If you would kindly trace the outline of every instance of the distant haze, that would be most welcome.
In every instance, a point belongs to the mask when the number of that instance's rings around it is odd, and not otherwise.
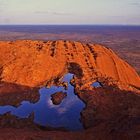
[[[140,0],[0,0],[0,24],[106,24],[135,25],[140,25]]]

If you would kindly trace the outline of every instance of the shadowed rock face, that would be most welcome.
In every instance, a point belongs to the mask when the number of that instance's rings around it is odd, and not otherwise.
[[[82,121],[84,124],[86,129],[84,131],[74,132],[64,132],[63,128],[58,130],[60,131],[56,131],[49,127],[45,128],[35,125],[32,120],[33,115],[26,119],[20,119],[13,116],[9,114],[5,114],[4,116],[0,116],[0,139],[12,140],[19,139],[23,140],[27,139],[43,140],[41,139],[68,140],[84,140],[88,138],[90,140],[103,140],[101,139],[108,140],[139,140],[140,120],[140,97],[136,94],[134,92],[130,92],[122,91],[114,87],[109,87],[105,89],[104,88],[100,88],[92,90],[84,90],[80,91],[76,90],[79,97],[87,104],[86,108],[82,112]],[[51,130],[53,131],[46,131]]]
[[[121,59],[110,49],[104,47],[100,45],[88,44],[83,44],[79,42],[63,41],[50,41],[46,42],[38,41],[16,41],[14,42],[0,42],[0,66],[3,68],[1,76],[1,80],[5,82],[32,87],[38,87],[46,84],[47,81],[54,78],[60,76],[58,75],[63,75],[64,72],[69,70],[71,73],[72,69],[77,74],[78,72],[77,77],[82,79],[84,85],[88,83],[93,79],[97,79],[103,78],[108,80],[104,80],[109,84],[116,84],[122,89],[127,89],[131,90],[135,87],[140,87],[140,79],[138,75],[135,71],[131,66]]]
[[[4,105],[8,105],[19,106],[22,101],[25,100],[29,100],[33,103],[37,102],[39,99],[39,95],[38,90],[40,89],[36,88],[31,88],[27,86],[25,86],[9,83],[4,82],[0,82],[0,106]]]

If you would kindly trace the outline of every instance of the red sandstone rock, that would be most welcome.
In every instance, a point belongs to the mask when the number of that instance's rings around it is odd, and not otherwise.
[[[47,84],[50,85],[54,83],[58,84],[61,77],[67,72],[75,73],[76,77],[70,82],[75,86],[75,90],[78,96],[86,103],[86,107],[82,112],[82,121],[86,129],[85,131],[81,132],[42,131],[28,120],[16,120],[16,118],[12,116],[7,115],[8,121],[4,116],[0,118],[2,123],[0,131],[0,139],[34,139],[38,140],[43,139],[66,140],[64,139],[83,140],[87,139],[91,140],[95,139],[96,140],[130,140],[134,139],[136,140],[140,138],[140,97],[138,93],[140,92],[140,79],[137,73],[131,66],[121,59],[111,50],[100,45],[87,44],[83,44],[79,42],[63,41],[50,41],[46,42],[38,41],[17,41],[13,42],[0,42],[0,81],[1,79],[0,88],[0,104],[6,104],[6,99],[8,104],[16,105],[26,99],[35,101],[38,98],[32,95],[36,89]],[[103,87],[94,89],[89,85],[96,80],[102,83]],[[11,121],[10,123],[15,125],[7,125]],[[16,96],[21,98],[17,99]],[[26,126],[25,122],[28,122]]]
[[[63,100],[63,99],[67,97],[67,93],[61,92],[57,92],[51,95],[51,99],[54,105],[59,105]]]
[[[120,89],[132,90],[140,87],[140,79],[138,75],[134,69],[128,64],[117,56],[112,50],[104,47],[100,45],[88,44],[83,44],[79,42],[63,41],[48,41],[47,43],[42,41],[30,41],[24,41],[4,42],[0,41],[0,67],[1,79],[3,82],[12,83],[25,86],[32,87],[37,87],[45,85],[48,80],[52,79],[57,76],[62,75],[67,71],[67,65],[72,62],[78,64],[81,68],[83,73],[82,84],[86,85],[91,79],[104,77],[113,80],[107,80],[108,84],[117,84]]]

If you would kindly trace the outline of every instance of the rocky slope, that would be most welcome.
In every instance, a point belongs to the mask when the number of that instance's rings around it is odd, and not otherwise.
[[[1,77],[1,81],[8,83],[13,83],[18,85],[22,85],[30,87],[37,87],[41,86],[51,79],[58,76],[63,74],[67,69],[69,64],[73,70],[77,63],[81,69],[81,72],[83,84],[87,84],[92,79],[99,79],[101,78],[108,79],[109,84],[117,84],[121,89],[128,88],[136,88],[140,87],[140,79],[138,75],[132,67],[117,56],[111,49],[103,47],[103,46],[95,44],[83,44],[79,42],[63,41],[50,41],[46,42],[38,41],[26,41],[4,42],[0,42],[0,61]],[[124,83],[125,87],[122,87]]]
[[[120,58],[110,49],[100,45],[94,44],[83,44],[79,42],[65,41],[47,41],[49,42],[24,40],[22,41],[16,41],[0,42],[0,105],[7,105],[11,104],[16,106],[20,104],[22,100],[29,100],[32,102],[36,102],[39,98],[38,89],[43,86],[49,86],[53,84],[59,85],[65,83],[60,83],[60,80],[65,73],[69,72],[75,74],[74,79],[70,82],[75,86],[75,90],[80,99],[84,101],[87,107],[81,112],[81,120],[84,125],[86,130],[82,132],[46,131],[46,129],[34,125],[32,121],[32,117],[26,120],[21,120],[8,114],[4,116],[0,116],[0,139],[34,139],[38,140],[43,139],[51,139],[55,140],[60,139],[67,139],[84,140],[87,138],[93,140],[93,139],[102,140],[129,140],[136,140],[140,138],[140,95],[139,97],[140,89],[140,78],[134,69],[128,64]],[[95,80],[101,83],[102,87],[96,88],[90,86]]]

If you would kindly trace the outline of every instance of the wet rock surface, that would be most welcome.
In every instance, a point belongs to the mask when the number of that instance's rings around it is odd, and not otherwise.
[[[63,99],[67,97],[67,93],[59,92],[57,92],[51,95],[51,99],[54,105],[59,105],[63,100]]]

